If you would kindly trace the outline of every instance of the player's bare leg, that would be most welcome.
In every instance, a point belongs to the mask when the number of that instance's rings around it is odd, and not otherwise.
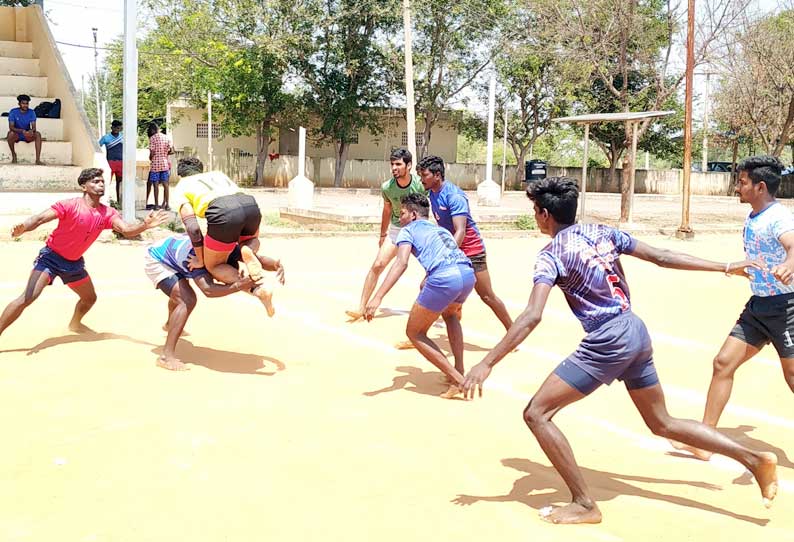
[[[397,254],[397,248],[387,235],[380,246],[375,260],[369,270],[365,279],[358,308],[344,311],[351,321],[357,321],[363,317],[366,305],[369,301],[377,285],[377,281],[384,270]]]
[[[93,306],[97,299],[95,289],[91,278],[87,276],[87,279],[76,285],[69,284],[70,288],[80,297],[75,306],[73,316],[68,326],[69,330],[78,333],[89,333],[93,331],[82,323],[82,319],[85,315]]]
[[[645,388],[629,390],[629,394],[648,427],[654,434],[687,444],[694,448],[724,455],[737,461],[743,465],[753,474],[760,488],[764,505],[769,507],[776,495],[778,486],[776,470],[777,460],[775,454],[752,450],[741,445],[737,442],[708,425],[691,420],[673,418],[668,414],[661,385],[657,384]]]
[[[441,397],[450,399],[463,394],[462,387],[463,375],[451,365],[439,347],[427,336],[427,332],[432,324],[437,320],[439,314],[414,303],[410,313],[406,329],[406,334],[419,352],[429,361],[451,379],[454,383]]]
[[[715,428],[731,395],[735,372],[743,364],[758,353],[759,349],[746,343],[735,337],[728,336],[713,361],[713,373],[707,396],[704,414],[703,423]],[[703,460],[709,460],[712,453],[706,450],[699,449],[677,441],[671,440],[671,444],[676,449],[690,453],[696,458]]]
[[[28,281],[24,291],[20,296],[8,304],[0,317],[0,335],[15,321],[16,321],[25,309],[38,298],[46,286],[50,284],[51,277],[48,273],[33,269],[30,274]]]
[[[187,366],[176,357],[175,350],[178,340],[185,327],[188,318],[196,304],[196,297],[195,293],[186,279],[180,279],[171,291],[169,298],[169,310],[168,333],[163,352],[156,362],[157,366],[170,370],[179,371],[190,370]]]

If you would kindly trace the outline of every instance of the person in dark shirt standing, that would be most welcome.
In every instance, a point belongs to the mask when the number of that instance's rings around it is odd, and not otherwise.
[[[111,129],[110,133],[103,136],[98,142],[100,147],[105,146],[107,159],[111,173],[111,177],[115,177],[117,202],[121,206],[121,184],[123,177],[123,143],[122,122],[118,120],[114,120],[111,124]]]

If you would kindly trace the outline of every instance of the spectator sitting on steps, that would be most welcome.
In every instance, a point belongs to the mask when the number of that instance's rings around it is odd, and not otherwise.
[[[30,101],[30,96],[22,94],[17,97],[19,107],[10,109],[8,118],[9,128],[7,139],[12,157],[12,165],[18,162],[15,150],[15,145],[17,142],[28,143],[34,142],[36,155],[35,163],[38,165],[43,165],[40,159],[42,143],[42,138],[40,132],[36,131],[36,123],[37,117],[34,111],[29,107]]]

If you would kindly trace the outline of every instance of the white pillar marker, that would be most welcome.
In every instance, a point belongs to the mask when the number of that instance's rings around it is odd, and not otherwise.
[[[493,156],[495,113],[495,96],[496,80],[493,75],[490,82],[489,95],[487,153],[485,180],[482,181],[477,188],[478,200],[479,205],[484,206],[499,206],[501,198],[501,187],[493,181]]]
[[[289,182],[288,189],[288,207],[296,209],[311,209],[313,205],[314,183],[305,176],[306,144],[306,129],[303,127],[299,127],[299,141],[298,174]]]

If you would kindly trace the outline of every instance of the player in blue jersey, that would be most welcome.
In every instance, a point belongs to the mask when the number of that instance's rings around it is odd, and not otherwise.
[[[464,389],[466,396],[474,397],[475,389],[482,395],[482,385],[495,365],[526,338],[539,323],[552,286],[559,286],[574,314],[583,325],[586,335],[577,349],[549,375],[524,410],[524,420],[572,493],[572,502],[565,506],[541,509],[541,516],[552,523],[599,523],[601,514],[576,463],[569,443],[552,419],[559,410],[591,393],[602,384],[609,384],[616,379],[623,381],[634,404],[653,433],[731,457],[751,471],[759,485],[765,505],[769,505],[777,492],[776,458],[775,454],[750,450],[705,424],[671,417],[666,409],[664,395],[653,364],[651,340],[644,323],[631,310],[629,289],[618,256],[628,254],[664,267],[688,270],[716,271],[745,276],[747,267],[761,267],[755,262],[746,261],[724,264],[652,247],[623,232],[603,225],[575,223],[578,193],[575,179],[553,176],[529,187],[528,196],[534,203],[534,213],[540,231],[553,239],[538,255],[534,275],[534,285],[526,308],[496,347],[465,376]]]
[[[463,337],[460,319],[462,304],[473,289],[475,280],[474,272],[470,261],[458,247],[452,235],[446,230],[428,221],[430,204],[425,194],[415,193],[402,198],[399,221],[401,229],[396,239],[397,253],[396,258],[381,286],[367,304],[364,316],[370,322],[383,299],[405,271],[412,253],[426,271],[426,277],[419,295],[411,310],[406,329],[407,337],[425,358],[442,371],[452,384],[442,397],[451,399],[462,392],[463,372]],[[427,336],[427,331],[440,315],[444,318],[455,363],[453,368],[439,347]]]
[[[751,210],[745,221],[743,240],[746,257],[764,263],[764,270],[749,269],[752,295],[713,361],[713,373],[708,392],[703,421],[707,425],[716,426],[730,396],[736,370],[755,355],[766,345],[772,343],[779,357],[784,378],[789,388],[794,391],[794,268],[794,217],[789,209],[775,199],[784,166],[779,159],[771,156],[755,156],[742,161],[738,167],[739,174],[735,190],[741,202],[750,204]],[[674,447],[692,452],[697,458],[707,460],[712,455],[709,451],[693,448],[673,442]]]
[[[164,328],[168,333],[163,353],[157,361],[157,365],[166,369],[179,371],[188,369],[175,355],[176,344],[197,301],[196,295],[188,282],[191,278],[206,297],[221,297],[240,291],[249,292],[256,285],[250,277],[243,277],[231,284],[216,283],[205,268],[192,268],[195,261],[195,254],[190,239],[187,235],[171,236],[147,248],[145,259],[145,272],[154,285],[169,297],[168,318]],[[257,255],[263,269],[276,271],[278,280],[283,284],[284,280],[283,266],[277,264],[276,261],[262,255]],[[232,251],[227,261],[232,266],[239,267],[242,260],[241,252],[239,246]]]

